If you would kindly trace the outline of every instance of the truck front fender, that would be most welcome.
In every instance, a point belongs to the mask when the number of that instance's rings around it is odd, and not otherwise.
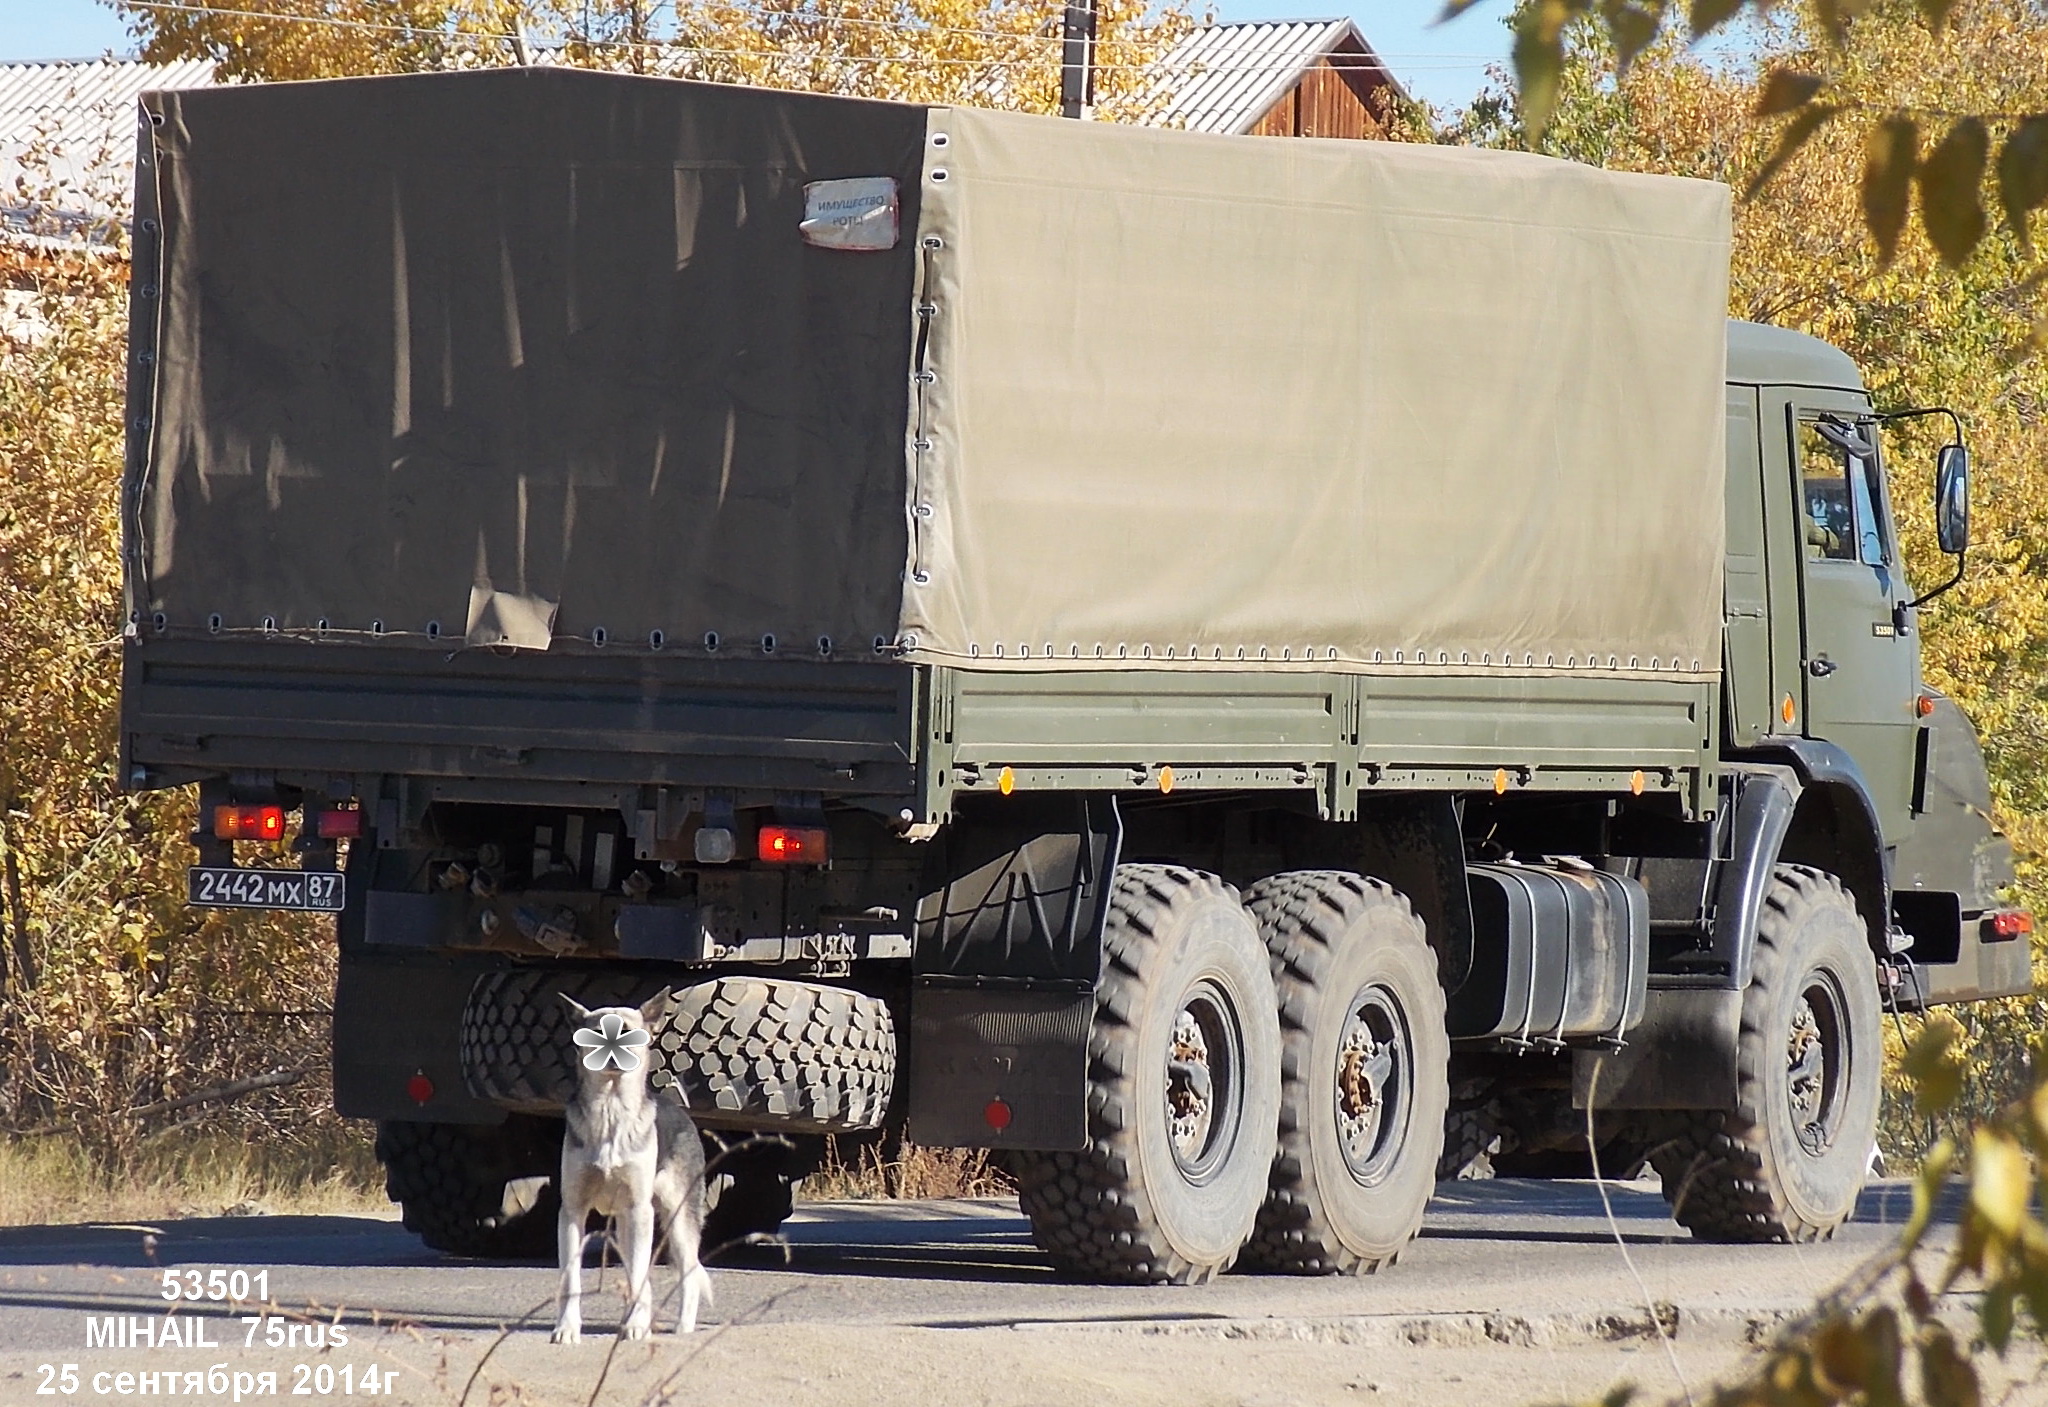
[[[1888,860],[1877,810],[1860,768],[1844,749],[1823,740],[1792,738],[1742,753],[1731,769],[1739,774],[1739,789],[1732,822],[1734,831],[1716,888],[1715,952],[1727,962],[1730,986],[1747,987],[1762,900],[1775,864],[1805,864],[1838,877],[1855,899],[1865,922],[1873,955],[1887,953],[1891,910]]]

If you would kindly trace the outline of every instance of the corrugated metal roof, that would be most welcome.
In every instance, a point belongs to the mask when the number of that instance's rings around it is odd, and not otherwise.
[[[1157,76],[1146,103],[1148,124],[1227,134],[1245,134],[1294,86],[1302,74],[1349,39],[1355,40],[1371,65],[1394,82],[1350,19],[1224,23],[1195,29],[1156,65]]]
[[[210,86],[214,81],[214,66],[206,60],[154,65],[132,60],[0,64],[0,218],[18,228],[33,211],[60,211],[65,225],[103,219],[109,214],[109,192],[127,190],[132,182],[137,98],[145,91]]]

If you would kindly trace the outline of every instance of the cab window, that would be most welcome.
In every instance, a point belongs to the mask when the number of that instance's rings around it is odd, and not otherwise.
[[[1825,417],[1800,421],[1799,452],[1806,549],[1810,559],[1849,561],[1879,567],[1889,559],[1881,511],[1880,465],[1873,425]]]

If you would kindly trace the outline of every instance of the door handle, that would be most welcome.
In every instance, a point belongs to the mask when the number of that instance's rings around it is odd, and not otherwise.
[[[1835,672],[1839,666],[1822,654],[1807,662],[1808,672],[1815,677],[1825,677]]]

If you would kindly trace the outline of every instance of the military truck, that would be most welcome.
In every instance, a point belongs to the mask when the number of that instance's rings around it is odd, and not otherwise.
[[[533,68],[162,93],[143,100],[134,260],[122,775],[131,788],[198,787],[192,903],[337,913],[334,1094],[342,1114],[376,1120],[391,1193],[430,1247],[484,1257],[544,1248],[571,1048],[559,993],[592,1005],[673,993],[653,1046],[657,1075],[723,1144],[713,1239],[775,1228],[827,1137],[996,1150],[1042,1246],[1063,1272],[1115,1282],[1199,1282],[1226,1268],[1356,1274],[1395,1259],[1440,1176],[1481,1158],[1536,1176],[1655,1165],[1681,1223],[1714,1240],[1803,1241],[1847,1217],[1874,1147],[1882,1014],[2026,990],[2031,917],[2000,898],[2012,875],[1971,725],[1919,676],[1916,607],[1962,572],[1969,466],[1958,423],[1932,478],[1945,568],[1910,584],[1890,510],[1885,440],[1910,408],[1875,407],[1846,356],[1799,333],[1726,321],[1727,190],[1525,156],[1383,143],[1254,140]]]

